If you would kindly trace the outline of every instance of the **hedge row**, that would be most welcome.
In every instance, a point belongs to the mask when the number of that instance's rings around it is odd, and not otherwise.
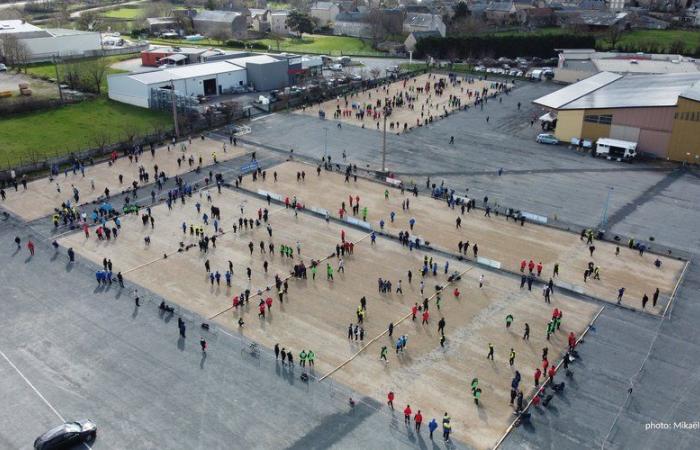
[[[438,37],[430,37],[419,40],[416,46],[416,55],[420,58],[428,56],[441,59],[497,57],[534,57],[547,58],[556,57],[557,53],[555,49],[560,48],[595,48],[595,37],[588,35],[565,35],[553,34],[551,35],[525,35],[505,36],[491,35],[451,37],[442,38]]]

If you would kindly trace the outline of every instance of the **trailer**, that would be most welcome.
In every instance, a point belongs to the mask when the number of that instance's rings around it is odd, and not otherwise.
[[[596,143],[595,156],[603,157],[609,160],[626,161],[630,161],[637,156],[636,148],[638,143],[634,142],[608,138],[600,138]]]

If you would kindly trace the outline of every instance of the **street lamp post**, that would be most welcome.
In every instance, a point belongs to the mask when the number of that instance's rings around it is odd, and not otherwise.
[[[327,159],[328,155],[327,142],[328,128],[326,127],[324,127],[324,158]]]
[[[608,186],[608,191],[604,205],[599,226],[599,230],[605,231],[605,229],[607,225],[608,216],[607,216],[609,204],[612,192],[614,188],[612,186]]]

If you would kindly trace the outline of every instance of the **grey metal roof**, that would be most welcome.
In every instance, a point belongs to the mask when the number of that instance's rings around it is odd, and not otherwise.
[[[689,99],[696,101],[700,101],[700,82],[698,82],[693,85],[681,93],[680,96]]]
[[[700,81],[700,73],[673,73],[671,74],[649,75],[629,75],[621,78],[567,104],[562,109],[588,109],[673,106],[677,104],[677,100],[679,96]]]
[[[237,17],[241,16],[241,13],[232,11],[206,10],[198,13],[193,19],[193,21],[221,22],[226,23],[232,23]]]
[[[608,72],[601,72],[578,82],[535,100],[534,103],[550,108],[556,109],[560,109],[572,102],[593,92],[617,80],[623,76]]]

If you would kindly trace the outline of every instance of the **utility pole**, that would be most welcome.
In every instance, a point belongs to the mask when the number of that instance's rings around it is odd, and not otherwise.
[[[63,104],[64,100],[62,91],[61,84],[57,62],[57,59],[55,55],[53,55],[52,58],[54,65],[55,69],[56,81],[61,104]]]
[[[604,231],[607,225],[607,221],[608,219],[607,214],[610,200],[612,191],[613,191],[613,187],[609,185],[608,190],[608,191],[604,205],[599,226],[599,230]]]
[[[174,128],[176,140],[180,138],[179,128],[177,114],[176,100],[175,89],[173,81],[171,79],[170,83],[171,89],[171,97],[172,109]]]
[[[327,159],[328,155],[327,142],[328,128],[326,127],[324,127],[324,158]]]
[[[386,136],[387,116],[387,112],[388,108],[385,106],[383,110],[383,126],[382,149],[382,162],[381,166],[382,168],[382,172],[386,173],[387,169],[386,168]]]

